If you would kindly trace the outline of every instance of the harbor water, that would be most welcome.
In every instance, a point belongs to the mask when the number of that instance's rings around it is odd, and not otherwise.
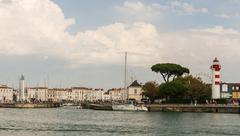
[[[30,136],[34,135],[39,136],[116,136],[120,135],[125,136],[207,136],[240,136],[240,114],[228,114],[206,113],[184,113],[162,112],[132,112],[110,111],[98,111],[81,109],[69,108],[38,109],[6,109],[2,108],[0,111],[0,136]]]

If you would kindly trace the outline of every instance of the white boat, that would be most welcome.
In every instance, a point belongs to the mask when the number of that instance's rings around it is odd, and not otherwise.
[[[139,106],[131,104],[122,104],[118,105],[112,105],[112,109],[115,111],[148,111],[148,108],[145,106],[141,105]]]
[[[63,106],[74,106],[74,104],[72,103],[64,103]]]
[[[81,104],[80,106],[77,106],[76,109],[82,109],[82,108]]]

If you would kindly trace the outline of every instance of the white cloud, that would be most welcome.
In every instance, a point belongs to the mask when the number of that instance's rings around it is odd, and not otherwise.
[[[202,13],[208,13],[208,9],[206,8],[197,8],[190,4],[185,2],[179,1],[171,1],[169,5],[174,11],[187,14]]]
[[[161,14],[160,8],[161,8],[159,4],[155,3],[151,4],[146,4],[139,1],[126,1],[120,6],[116,8],[120,11],[120,12],[124,14],[125,17],[127,17],[126,20],[128,20],[133,21],[131,20],[138,21],[151,21],[157,19]]]
[[[240,32],[231,28],[225,28],[221,26],[216,26],[212,28],[203,29],[199,30],[194,30],[192,31],[199,32],[204,32],[210,34],[225,35],[229,35],[227,36],[234,35],[239,35],[240,33]]]
[[[219,18],[226,19],[231,19],[240,17],[240,14],[238,13],[234,13],[236,14],[216,14],[215,16]]]
[[[123,5],[117,7],[117,9],[123,16],[125,21],[132,22],[142,21],[146,22],[150,22],[155,21],[161,19],[161,15],[163,15],[168,12],[172,12],[180,14],[188,15],[192,15],[197,13],[201,13],[203,14],[208,13],[208,9],[206,8],[197,8],[190,4],[185,2],[179,1],[174,1],[168,2],[164,4],[154,3],[151,4],[145,3],[138,1],[125,1],[123,4]]]
[[[26,56],[30,55],[45,56],[46,61],[52,57],[58,58],[68,62],[70,66],[77,67],[83,64],[121,64],[124,60],[124,52],[129,51],[129,63],[133,65],[148,66],[160,62],[174,62],[184,64],[196,70],[203,67],[209,70],[207,66],[211,63],[211,59],[216,56],[225,56],[220,59],[236,60],[240,57],[239,52],[240,35],[238,31],[230,28],[228,29],[221,26],[217,26],[212,28],[189,30],[178,32],[159,32],[154,25],[147,23],[140,22],[131,24],[116,23],[100,27],[95,30],[91,30],[79,32],[75,35],[70,35],[65,31],[70,25],[74,23],[74,19],[66,19],[60,8],[54,2],[47,0],[12,0],[12,3],[0,2],[0,54],[12,56]]]

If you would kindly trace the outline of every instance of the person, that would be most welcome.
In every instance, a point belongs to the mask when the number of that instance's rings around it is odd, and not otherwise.
[[[197,100],[195,100],[194,103],[195,107],[197,104]]]

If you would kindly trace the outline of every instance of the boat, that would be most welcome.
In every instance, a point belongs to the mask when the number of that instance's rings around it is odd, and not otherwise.
[[[146,106],[142,105],[127,104],[120,104],[118,105],[112,105],[112,109],[115,111],[146,111],[147,113],[148,109]]]
[[[82,109],[84,108],[80,105],[75,108],[77,109]]]
[[[64,103],[63,106],[74,106],[74,104],[72,103]]]

